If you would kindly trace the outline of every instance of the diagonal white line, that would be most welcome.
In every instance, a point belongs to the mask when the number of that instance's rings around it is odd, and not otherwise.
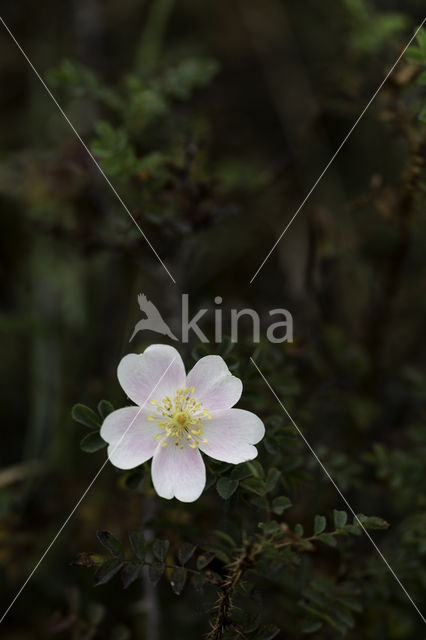
[[[406,52],[408,48],[414,40],[426,21],[425,17],[422,22],[408,42],[372,96],[350,129],[338,147],[301,203],[264,259],[250,280],[251,285],[281,240],[320,182],[352,134],[384,85]]]
[[[150,241],[119,194],[109,178],[101,167],[67,115],[59,103],[47,84],[42,77],[2,17],[0,15],[0,20],[4,27],[34,73],[48,94],[71,129],[104,179],[119,202],[134,224],[174,284],[176,284],[176,281]]]
[[[291,416],[274,390],[252,357],[249,358],[266,384],[290,421],[320,466],[323,471],[334,487],[343,501],[354,517],[356,521],[365,534],[396,581],[418,614],[426,625],[426,619],[393,569],[357,515],[340,489],[315,451]]]
[[[85,497],[109,461],[109,457],[108,456],[102,465],[91,481],[54,537],[44,552],[11,602],[0,619],[0,625],[4,619],[19,597],[39,567],[50,550],[57,540]],[[144,407],[147,401],[147,400],[140,406],[139,410],[124,432],[119,440],[113,448],[112,453],[117,449]],[[170,363],[153,388],[148,397],[155,391],[171,366],[176,359],[176,356]]]

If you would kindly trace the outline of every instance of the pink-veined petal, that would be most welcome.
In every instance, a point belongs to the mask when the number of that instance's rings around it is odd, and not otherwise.
[[[192,502],[198,499],[204,489],[206,481],[206,474],[205,465],[199,451],[186,446],[182,449],[175,446],[171,438],[166,447],[159,445],[153,456],[151,472],[153,485],[159,496],[168,499],[175,497],[182,502]]]
[[[138,407],[126,407],[114,411],[106,417],[100,431],[101,436],[108,444],[108,456],[111,463],[121,469],[133,469],[151,458],[158,444],[155,436],[158,431],[158,424],[147,420],[148,414]]]
[[[207,439],[207,443],[200,442],[199,448],[205,453],[214,459],[235,464],[247,461],[255,458],[258,452],[254,445],[263,438],[265,431],[263,423],[254,413],[240,409],[228,409],[228,410],[213,412],[211,420],[203,420],[203,439]]]
[[[210,355],[202,358],[197,362],[187,376],[187,386],[193,386],[195,390],[193,395],[197,402],[202,402],[204,407],[210,411],[228,409],[235,405],[241,397],[242,389],[242,383],[240,379],[232,375],[222,357],[215,355]]]
[[[151,345],[141,354],[128,354],[119,362],[117,373],[120,384],[129,398],[140,406],[145,406],[152,398],[160,402],[166,396],[174,397],[177,389],[185,386],[185,370],[181,356],[175,348],[167,345]]]

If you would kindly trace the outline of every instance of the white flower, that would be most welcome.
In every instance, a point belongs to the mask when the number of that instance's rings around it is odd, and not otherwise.
[[[130,406],[114,411],[105,419],[100,432],[103,439],[109,443],[108,456],[111,463],[121,469],[131,469],[153,458],[151,471],[154,488],[161,497],[168,499],[175,497],[184,502],[191,502],[197,499],[205,488],[206,470],[200,451],[217,460],[235,464],[254,459],[258,454],[255,445],[263,438],[265,430],[262,421],[253,413],[241,409],[231,408],[239,401],[242,391],[242,381],[230,373],[226,364],[220,356],[213,355],[204,357],[198,361],[187,376],[182,359],[174,347],[163,345],[151,345],[141,355],[129,354],[122,359],[118,367],[118,379],[127,396],[139,406]]]

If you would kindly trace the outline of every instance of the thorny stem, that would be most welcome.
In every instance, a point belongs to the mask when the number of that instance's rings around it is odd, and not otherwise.
[[[256,558],[262,552],[265,541],[263,537],[256,540],[250,540],[244,539],[242,547],[237,551],[237,555],[233,562],[228,565],[228,571],[223,581],[217,602],[215,606],[216,613],[211,623],[211,630],[206,636],[206,640],[221,640],[226,630],[232,623],[230,615],[233,605],[233,598],[237,587],[248,569],[254,566]]]

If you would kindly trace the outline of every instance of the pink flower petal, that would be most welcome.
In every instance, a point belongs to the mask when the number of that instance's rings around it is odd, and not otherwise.
[[[108,444],[108,456],[111,463],[121,469],[131,469],[136,467],[151,458],[158,444],[155,436],[159,429],[156,423],[147,420],[148,413],[137,407],[126,407],[117,410],[108,415],[104,421],[100,431],[101,436]]]
[[[200,359],[189,373],[187,377],[187,386],[193,386],[195,390],[193,396],[198,402],[202,402],[204,407],[210,411],[215,410],[229,409],[239,401],[242,391],[242,384],[241,380],[231,374],[225,362],[220,356],[210,355]]]
[[[207,439],[207,443],[200,442],[199,448],[205,453],[211,457],[218,460],[236,464],[253,459],[257,456],[257,449],[253,445],[257,443],[263,438],[265,431],[262,421],[254,414],[248,411],[240,409],[228,409],[228,410],[213,412],[211,420],[203,420],[203,438]]]
[[[141,354],[129,354],[123,358],[119,364],[117,373],[120,384],[129,398],[140,406],[144,406],[152,399],[160,401],[167,396],[174,398],[177,389],[185,386],[185,370],[181,356],[175,348],[167,345],[151,345]]]
[[[159,445],[153,456],[151,472],[154,487],[159,496],[168,499],[175,497],[182,502],[192,502],[198,499],[204,489],[206,480],[206,475],[205,466],[199,451],[186,446],[182,449],[175,446],[173,441],[170,438],[167,446],[163,447]]]

